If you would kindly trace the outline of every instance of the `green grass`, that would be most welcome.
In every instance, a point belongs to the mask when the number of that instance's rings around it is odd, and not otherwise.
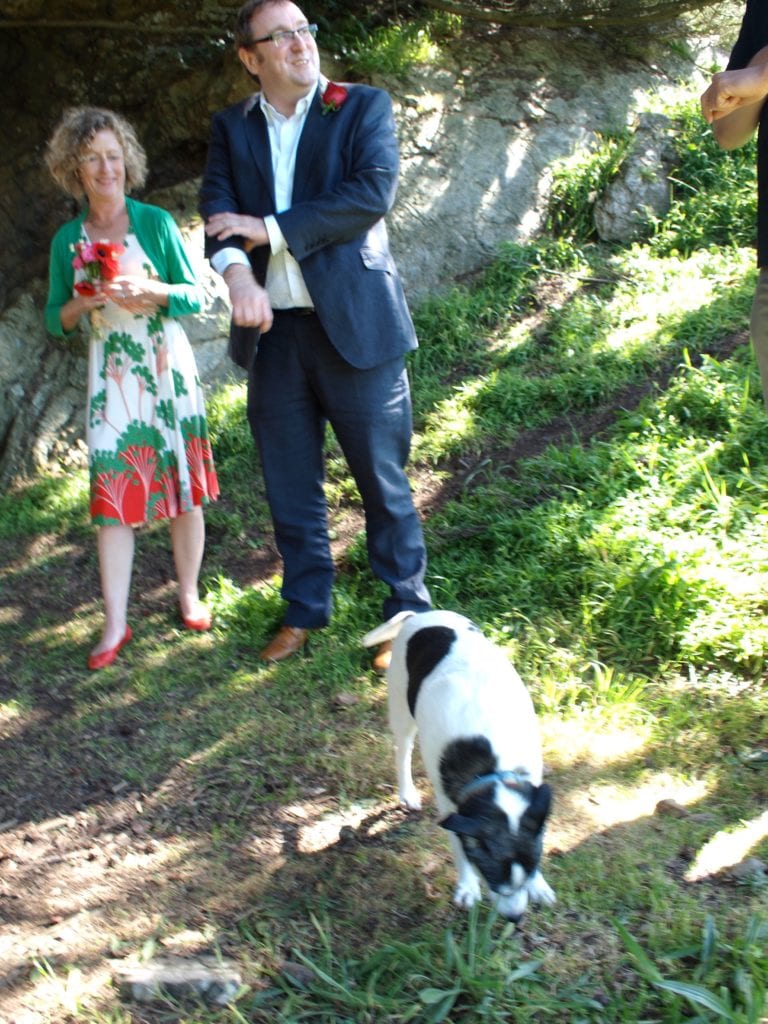
[[[431,299],[415,312],[422,346],[411,361],[416,425],[413,474],[435,487],[425,522],[434,603],[469,614],[515,661],[537,702],[555,803],[543,864],[559,903],[531,913],[517,932],[482,905],[467,916],[453,909],[447,848],[429,805],[420,817],[396,810],[384,683],[373,676],[358,639],[381,617],[382,588],[368,575],[363,534],[354,535],[339,556],[333,623],[314,638],[310,656],[262,667],[255,656],[282,616],[278,579],[269,573],[269,518],[238,383],[223,389],[208,402],[223,499],[209,510],[204,585],[217,622],[213,635],[193,636],[178,629],[166,530],[157,526],[140,534],[133,599],[135,638],[113,669],[89,675],[81,668],[100,621],[96,567],[82,471],[39,479],[0,498],[0,734],[3,746],[0,816],[38,827],[76,813],[97,837],[102,818],[130,812],[156,844],[119,913],[105,918],[97,951],[76,945],[9,962],[8,970],[27,970],[30,997],[59,1002],[49,1019],[97,1024],[243,1022],[660,1022],[765,1020],[768,959],[765,875],[729,876],[734,857],[768,860],[768,765],[749,756],[767,744],[768,425],[746,333],[755,259],[717,196],[750,192],[749,163],[723,165],[684,109],[679,173],[691,177],[666,221],[642,244],[604,247],[586,236],[588,190],[581,179],[561,185],[574,202],[556,237],[507,247],[477,283]],[[165,1003],[135,1013],[107,988],[87,989],[106,946],[141,958],[197,933],[197,943],[238,960],[247,985],[235,1005],[222,1010]],[[331,524],[340,531],[360,508],[333,442],[327,467]],[[599,165],[590,157],[589,181],[606,181],[615,170],[616,149],[608,146]],[[26,863],[21,862],[13,882],[24,887]]]
[[[726,942],[718,934],[712,918],[707,917],[700,946],[670,951],[664,959],[666,963],[684,962],[687,966],[688,981],[665,978],[657,966],[622,925],[618,925],[619,933],[643,976],[663,995],[670,1014],[674,1013],[680,1019],[686,1004],[695,1011],[708,1011],[713,1018],[739,1024],[758,1024],[765,1019],[767,983],[765,953],[768,930],[766,922],[756,917],[749,919],[745,932]]]

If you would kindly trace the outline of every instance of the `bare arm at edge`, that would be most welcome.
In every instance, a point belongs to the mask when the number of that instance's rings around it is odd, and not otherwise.
[[[727,150],[738,148],[749,140],[757,127],[763,104],[768,94],[768,45],[759,51],[746,68],[729,70],[714,74],[710,85],[701,97],[701,107],[704,118],[712,125],[718,145]]]

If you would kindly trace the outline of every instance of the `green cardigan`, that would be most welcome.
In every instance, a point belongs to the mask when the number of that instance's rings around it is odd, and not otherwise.
[[[142,248],[153,264],[161,280],[170,285],[168,308],[161,311],[171,317],[199,312],[201,305],[200,291],[179,231],[171,215],[163,209],[126,197],[130,229],[135,234]],[[82,238],[82,226],[88,212],[86,208],[78,217],[66,223],[58,230],[51,243],[49,270],[49,289],[45,312],[46,329],[53,335],[64,336],[73,333],[64,331],[60,317],[60,308],[73,297],[74,273],[72,262],[74,255],[73,245]]]

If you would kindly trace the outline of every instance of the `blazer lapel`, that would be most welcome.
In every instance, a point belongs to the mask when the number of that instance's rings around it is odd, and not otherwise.
[[[244,129],[249,148],[258,169],[267,187],[274,207],[275,198],[274,177],[272,165],[271,150],[266,121],[256,94],[247,105],[244,111]]]
[[[298,145],[296,159],[292,199],[294,203],[306,198],[304,192],[308,179],[307,171],[314,167],[315,154],[323,136],[323,126],[321,93],[324,87],[322,78],[310,106]]]

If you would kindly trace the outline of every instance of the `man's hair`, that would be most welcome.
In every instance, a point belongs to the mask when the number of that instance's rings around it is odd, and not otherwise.
[[[246,48],[250,46],[252,42],[251,27],[251,20],[255,12],[261,8],[270,4],[282,2],[282,0],[247,0],[242,5],[237,13],[234,32],[235,40],[235,49]]]
[[[109,130],[114,134],[122,150],[125,172],[125,190],[131,192],[144,184],[147,172],[146,154],[129,122],[118,113],[102,108],[83,106],[66,110],[47,144],[45,160],[52,177],[63,190],[76,198],[82,197],[84,192],[80,178],[80,158],[98,131]]]

